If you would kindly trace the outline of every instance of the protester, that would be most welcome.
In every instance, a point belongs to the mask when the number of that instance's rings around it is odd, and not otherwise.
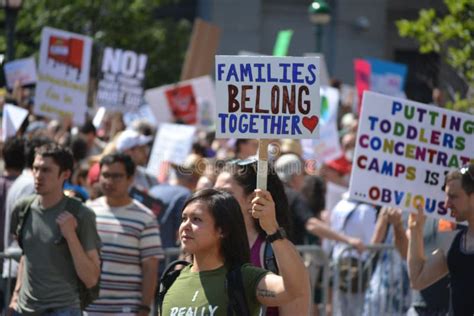
[[[102,262],[100,278],[100,296],[86,310],[88,315],[102,315],[102,313],[116,314],[127,313],[127,315],[149,315],[154,297],[157,281],[158,261],[163,255],[157,221],[152,212],[139,202],[129,197],[128,191],[134,180],[135,165],[128,155],[117,153],[102,157],[100,164],[100,184],[105,195],[86,204],[96,213],[97,228],[103,244],[101,251]]]
[[[235,158],[238,159],[246,159],[252,156],[256,155],[258,148],[258,140],[254,139],[237,139],[235,143]]]
[[[257,165],[257,159],[248,159],[234,161],[228,164],[219,175],[216,181],[215,187],[226,191],[232,194],[238,201],[242,212],[248,237],[251,254],[251,263],[255,266],[271,270],[278,275],[278,266],[271,249],[271,245],[265,241],[266,234],[260,226],[258,222],[249,211],[252,207],[252,200],[255,196],[257,177],[256,169]],[[276,218],[281,227],[283,227],[289,236],[292,236],[291,220],[288,205],[282,182],[270,166],[267,176],[267,189],[274,198]],[[278,308],[270,307],[266,310],[266,315],[284,315],[307,314],[309,310],[310,293],[310,289],[307,288],[302,298]]]
[[[331,212],[331,228],[335,231],[342,233],[353,238],[358,238],[365,244],[369,244],[371,240],[374,231],[376,219],[376,209],[372,206],[368,204],[355,201],[348,198],[348,191],[343,199],[337,204]],[[343,292],[338,288],[334,288],[333,303],[333,315],[347,316],[354,315],[360,315],[364,299],[364,292],[359,292],[353,293],[349,291]],[[365,253],[359,256],[355,251],[343,251],[347,246],[345,243],[335,242],[332,248],[332,260],[336,262],[340,262],[345,258],[356,258],[360,260],[367,259],[369,253]],[[346,280],[339,280],[340,284],[346,282]]]
[[[4,163],[4,171],[0,178],[0,234],[1,244],[0,242],[1,252],[4,252],[5,243],[4,243],[5,233],[5,223],[6,201],[6,197],[10,187],[15,180],[22,172],[25,163],[24,154],[24,140],[18,137],[13,137],[8,139],[3,145],[2,152],[2,156]],[[0,296],[0,311],[2,311],[5,306],[3,298],[7,290],[7,284],[6,279],[1,278],[2,282]],[[1,268],[3,272],[3,259]]]
[[[53,315],[80,315],[79,281],[83,283],[85,287],[90,288],[96,285],[99,279],[100,269],[100,261],[98,251],[100,247],[100,240],[97,233],[94,213],[89,209],[78,202],[73,202],[63,194],[63,182],[70,177],[73,165],[73,160],[71,152],[55,144],[41,146],[36,153],[32,169],[36,194],[30,202],[23,200],[16,204],[12,216],[12,233],[19,232],[18,238],[23,250],[15,291],[10,304],[16,315],[42,314],[47,312]],[[71,210],[73,204],[78,206],[77,213]],[[24,214],[24,209],[29,209],[28,213]]]
[[[163,209],[159,214],[158,219],[161,229],[161,237],[164,248],[177,247],[179,244],[178,230],[181,222],[181,213],[185,202],[195,190],[200,174],[198,165],[201,160],[197,155],[191,154],[182,165],[174,165],[175,183],[171,184],[163,183],[155,186],[150,189],[149,194],[152,198],[159,199],[163,204]]]
[[[371,240],[371,244],[383,244],[392,246],[395,245],[396,249],[383,249],[374,257],[370,257],[372,266],[375,265],[366,293],[362,316],[366,316],[391,314],[395,313],[405,315],[410,307],[411,297],[411,292],[408,279],[407,264],[404,260],[406,256],[407,242],[399,236],[404,236],[405,231],[404,227],[406,223],[402,217],[401,210],[390,207],[382,207],[378,216],[373,235]]]
[[[237,200],[228,193],[207,189],[195,193],[187,202],[184,207],[180,229],[180,236],[183,251],[193,256],[192,264],[184,268],[165,296],[163,304],[163,315],[171,315],[180,311],[197,311],[197,315],[205,312],[219,316],[227,315],[229,300],[227,293],[230,286],[226,281],[227,271],[237,271],[241,276],[246,304],[250,315],[259,315],[260,304],[267,306],[279,306],[303,295],[304,289],[301,285],[308,282],[308,276],[302,260],[292,243],[286,239],[275,217],[275,205],[271,195],[268,191],[257,190],[256,195],[252,202],[252,216],[258,220],[261,227],[267,235],[279,264],[280,276],[250,265],[250,251],[241,210]]]
[[[34,159],[35,159],[36,149],[47,144],[52,144],[52,140],[43,136],[37,136],[28,141],[25,142],[24,162],[25,167],[20,175],[16,179],[11,186],[7,194],[5,208],[4,239],[4,250],[10,249],[8,250],[18,249],[18,246],[10,231],[11,216],[16,203],[23,198],[35,193],[34,175],[32,170]],[[17,273],[17,265],[16,261],[4,261],[3,272],[2,277],[5,279],[11,277],[16,277]]]
[[[325,238],[345,243],[353,246],[360,251],[364,250],[364,245],[360,239],[347,236],[333,230],[325,223],[313,215],[306,201],[300,192],[304,184],[304,172],[302,160],[297,155],[291,154],[286,154],[277,159],[275,166],[276,171],[282,181],[285,185],[285,192],[288,198],[289,206],[293,221],[295,234],[294,241],[297,244],[305,244],[304,236],[306,232]]]
[[[448,248],[442,245],[429,256],[425,258],[423,240],[423,229],[425,220],[422,206],[418,205],[418,213],[410,215],[409,224],[410,236],[409,243],[408,260],[410,281],[413,288],[419,290],[427,287],[449,273],[451,294],[451,307],[454,315],[474,315],[474,301],[471,294],[474,283],[474,241],[474,165],[470,164],[458,170],[450,172],[446,177],[445,188],[446,198],[445,205],[452,213],[458,222],[467,222],[469,229],[459,231]]]
[[[157,178],[148,173],[144,167],[147,164],[149,152],[149,148],[148,144],[152,141],[152,137],[143,135],[133,130],[126,130],[117,136],[115,143],[117,152],[124,153],[130,156],[137,167],[134,182],[133,184],[137,189],[147,191],[158,184]]]

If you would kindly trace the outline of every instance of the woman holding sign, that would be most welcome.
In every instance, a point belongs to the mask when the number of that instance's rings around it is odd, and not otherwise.
[[[256,266],[270,270],[274,273],[278,274],[280,269],[280,261],[275,259],[272,242],[268,242],[268,236],[259,222],[253,215],[253,199],[256,197],[257,159],[247,159],[245,160],[237,160],[227,164],[219,175],[216,181],[215,187],[229,192],[236,198],[239,203],[243,216],[247,233],[251,255],[251,263]],[[283,184],[274,170],[270,166],[267,177],[267,186],[273,200],[275,216],[278,223],[288,234],[291,234],[290,219],[288,204]],[[267,308],[266,315],[308,315],[310,307],[310,292],[309,280],[305,280],[305,286],[300,287],[305,290],[304,296],[290,303],[278,308],[274,307]]]
[[[285,237],[275,217],[275,204],[269,192],[257,190],[252,201],[252,216],[258,220],[260,227],[266,232],[280,266],[280,276],[263,269],[249,265],[250,255],[243,217],[238,201],[229,193],[212,189],[195,192],[185,204],[179,234],[184,252],[193,255],[192,264],[182,269],[178,277],[166,292],[161,315],[213,315],[217,316],[234,315],[260,315],[260,305],[277,306],[287,303],[305,294],[303,284],[308,283],[308,276],[303,263],[296,249]]]

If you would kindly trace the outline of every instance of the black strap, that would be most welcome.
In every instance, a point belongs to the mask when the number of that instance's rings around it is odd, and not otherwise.
[[[188,261],[182,260],[173,261],[166,267],[161,276],[160,279],[159,287],[156,302],[157,300],[157,305],[160,316],[162,313],[162,305],[166,294],[169,289],[178,277],[180,274],[181,270],[176,270],[176,265],[181,265],[186,266],[190,264]]]
[[[247,301],[245,295],[245,288],[244,288],[241,270],[241,266],[237,266],[229,269],[226,279],[226,286],[228,297],[229,304],[227,310],[227,315],[230,316],[234,315],[234,311],[236,312],[236,316],[250,316]]]
[[[16,234],[18,244],[21,249],[23,249],[23,245],[22,240],[24,227],[26,220],[30,213],[31,208],[31,204],[32,204],[36,197],[36,195],[32,195],[27,197],[23,200],[23,204],[22,206],[18,212],[18,220],[15,232]]]
[[[270,243],[266,242],[265,241],[264,252],[264,257],[263,259],[264,269],[268,270],[276,274],[279,274],[279,271],[275,256],[272,248]]]

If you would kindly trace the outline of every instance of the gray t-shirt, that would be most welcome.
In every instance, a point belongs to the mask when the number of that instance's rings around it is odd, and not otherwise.
[[[64,239],[58,244],[54,244],[60,235],[60,229],[56,223],[56,219],[60,213],[66,210],[67,197],[64,197],[58,204],[46,209],[40,206],[37,197],[32,203],[29,215],[25,219],[22,235],[24,255],[24,269],[18,304],[18,312],[27,315],[37,314],[50,308],[79,307],[78,283],[79,281],[67,243]],[[83,205],[77,213],[78,226],[76,231],[79,239],[85,251],[100,248],[100,240],[96,227],[95,214],[90,209]],[[22,203],[18,203],[15,207],[12,217],[12,233],[14,233],[18,220],[18,214]]]

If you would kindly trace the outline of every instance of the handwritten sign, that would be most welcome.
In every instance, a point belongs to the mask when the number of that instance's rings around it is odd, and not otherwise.
[[[180,82],[176,84],[162,86],[157,88],[150,89],[145,92],[145,99],[150,106],[157,122],[164,122],[181,123],[208,128],[214,126],[215,98],[215,89],[214,84],[209,75],[197,78]]]
[[[413,211],[418,203],[422,205],[427,215],[453,220],[444,204],[445,195],[443,189],[446,173],[474,161],[474,116],[463,113],[451,111],[399,98],[386,96],[371,92],[364,92],[363,103],[350,186],[350,196],[355,199],[381,205],[390,205],[407,210]]]
[[[137,109],[141,105],[143,97],[143,92],[142,83],[145,76],[145,70],[147,62],[147,56],[143,54],[138,54],[129,50],[124,50],[116,48],[106,47],[103,54],[102,67],[101,69],[102,77],[99,82],[96,101],[97,106],[122,112],[132,111]]]
[[[216,112],[216,138],[255,138],[259,139],[278,138],[291,138],[295,139],[316,137],[318,129],[320,104],[319,95],[319,57],[269,57],[237,56],[216,56],[216,96],[218,101]]]
[[[14,60],[5,64],[4,69],[7,85],[11,90],[14,86],[15,82],[19,82],[22,86],[36,83],[37,79],[35,58],[31,57],[22,59]]]
[[[303,152],[305,159],[315,159],[318,164],[333,160],[338,158],[343,154],[339,140],[339,136],[337,128],[337,114],[339,102],[339,92],[337,89],[326,86],[320,89],[321,100],[320,129],[319,139],[306,139],[302,140]]]
[[[178,165],[183,163],[191,150],[194,135],[196,131],[196,127],[194,126],[165,123],[160,125],[160,128],[155,139],[147,167],[148,171],[153,174],[158,174],[160,167],[163,162],[171,162]]]
[[[36,94],[34,108],[34,113],[53,118],[59,118],[65,116],[71,116],[76,124],[80,125],[84,123],[87,110],[87,98],[92,42],[91,38],[81,35],[47,27],[42,29],[42,37],[40,51],[38,75],[39,80],[36,89]]]

